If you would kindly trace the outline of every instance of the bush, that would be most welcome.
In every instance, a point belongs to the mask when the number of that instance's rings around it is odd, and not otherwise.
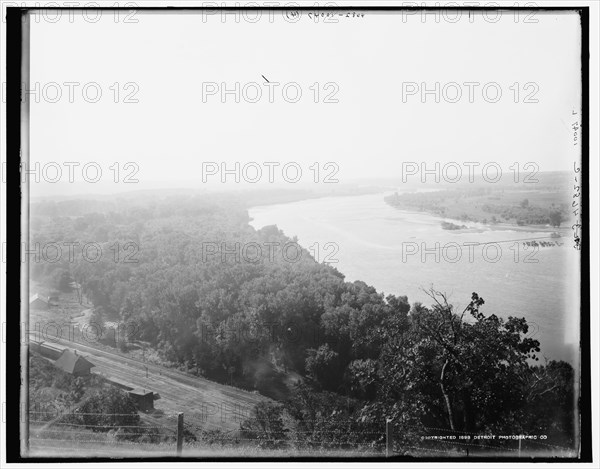
[[[244,421],[240,426],[242,438],[255,439],[261,447],[274,448],[280,447],[285,444],[287,429],[284,428],[283,417],[283,406],[267,402],[261,402],[255,406],[253,417]]]
[[[76,411],[74,416],[78,423],[83,424],[87,426],[94,431],[99,431],[104,432],[124,426],[134,426],[139,425],[140,420],[135,403],[129,396],[119,389],[113,388],[107,390],[97,391],[87,399]]]

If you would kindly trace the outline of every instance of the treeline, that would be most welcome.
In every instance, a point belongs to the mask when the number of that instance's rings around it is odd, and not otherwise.
[[[268,435],[278,434],[280,439],[295,439],[298,427],[314,441],[364,444],[367,433],[381,435],[382,424],[391,419],[398,451],[423,444],[423,435],[516,435],[520,434],[543,435],[554,445],[571,449],[575,443],[574,369],[568,363],[552,361],[539,365],[539,342],[527,336],[529,329],[526,320],[512,317],[506,320],[480,312],[484,302],[475,292],[464,311],[455,312],[442,293],[430,290],[433,305],[430,309],[416,303],[411,309],[400,307],[380,322],[364,329],[365,341],[373,346],[373,359],[366,353],[352,360],[344,369],[335,345],[325,344],[316,351],[309,351],[311,386],[299,385],[282,405],[264,404],[242,426],[248,433],[269,442]],[[343,327],[346,322],[342,320],[337,325]],[[485,443],[476,439],[475,445]],[[374,332],[378,339],[372,342]]]
[[[482,188],[468,190],[460,189],[425,192],[395,193],[384,198],[389,205],[399,209],[420,211],[443,217],[451,218],[462,221],[468,221],[487,224],[506,223],[514,223],[521,226],[526,225],[550,225],[558,228],[562,223],[570,218],[569,207],[563,193],[552,193],[549,197],[548,193],[532,193],[528,191],[505,191],[500,189]]]
[[[295,422],[344,419],[365,430],[392,418],[408,442],[418,438],[423,426],[467,432],[542,432],[569,447],[574,441],[573,367],[564,362],[539,363],[539,343],[529,337],[525,319],[505,319],[482,313],[483,300],[474,293],[466,310],[456,312],[441,293],[431,290],[432,307],[409,303],[405,296],[383,295],[361,281],[347,282],[338,270],[318,262],[274,226],[253,230],[242,202],[229,199],[211,200],[190,196],[124,204],[119,209],[73,216],[50,217],[34,212],[35,241],[98,243],[106,254],[93,263],[77,252],[74,261],[65,258],[53,263],[42,263],[31,270],[41,280],[52,278],[59,269],[67,270],[104,318],[137,324],[135,337],[157,351],[166,362],[219,381],[254,389],[283,401],[283,405],[256,411],[260,413],[243,425],[247,433],[272,432],[261,423],[261,412],[267,412],[271,421],[291,415]],[[114,256],[115,247],[134,242],[138,249],[133,263]]]

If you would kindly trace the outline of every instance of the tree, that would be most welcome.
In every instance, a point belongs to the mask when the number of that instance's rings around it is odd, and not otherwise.
[[[448,428],[452,431],[478,432],[511,428],[506,418],[527,406],[526,379],[530,372],[529,361],[538,361],[539,342],[526,336],[529,328],[525,319],[510,317],[504,320],[494,315],[485,316],[480,310],[485,301],[474,292],[468,306],[459,314],[454,313],[444,294],[431,289],[428,293],[435,303],[430,309],[416,304],[410,315],[410,326],[404,334],[389,336],[379,361],[380,392],[376,403],[365,407],[366,416],[380,414],[378,418],[391,417],[398,422],[415,422],[432,427]],[[471,321],[464,320],[467,313]]]
[[[550,212],[549,216],[550,224],[554,227],[559,227],[562,221],[563,221],[563,217],[560,211],[559,210],[555,210],[551,212]]]
[[[370,359],[364,360],[355,360],[349,364],[347,372],[347,381],[349,381],[350,390],[353,395],[362,399],[372,400],[376,397],[377,391],[377,361]]]
[[[325,344],[316,349],[309,349],[306,361],[306,369],[308,376],[312,378],[326,389],[333,390],[337,390],[340,386],[343,369],[339,366],[338,353],[330,349],[329,345]]]
[[[283,406],[269,402],[259,402],[254,408],[252,417],[242,422],[240,426],[240,431],[243,438],[254,439],[258,441],[260,446],[272,448],[281,446],[285,443],[287,430],[285,429],[283,421]]]
[[[285,410],[294,433],[293,438],[305,441],[313,446],[325,445],[331,448],[331,443],[335,443],[337,447],[344,447],[337,445],[346,444],[348,448],[357,449],[357,445],[370,444],[382,439],[381,428],[381,422],[368,423],[360,419],[358,413],[363,405],[362,401],[332,392],[324,391],[317,391],[305,384],[296,384],[292,389],[290,397],[284,404]]]
[[[53,278],[53,286],[57,289],[61,291],[70,291],[70,283],[72,280],[68,270],[60,268],[54,271]]]
[[[95,331],[101,334],[105,321],[105,317],[107,313],[102,306],[94,307],[90,316],[89,324],[93,325]]]
[[[526,198],[520,202],[520,207],[523,208],[528,208],[529,206],[529,200]]]
[[[106,432],[112,429],[116,429],[120,427],[126,432],[130,431],[132,426],[139,426],[140,420],[135,404],[131,398],[122,391],[113,387],[108,390],[97,391],[93,394],[77,409],[73,415],[77,422],[87,426],[92,430],[96,432]]]
[[[515,420],[522,422],[522,426],[532,432],[548,435],[548,439],[554,441],[556,445],[571,447],[575,442],[575,433],[576,424],[573,417],[576,404],[574,400],[574,371],[571,365],[563,361],[551,361],[544,366],[531,367],[530,371],[523,379],[527,405],[515,416]]]

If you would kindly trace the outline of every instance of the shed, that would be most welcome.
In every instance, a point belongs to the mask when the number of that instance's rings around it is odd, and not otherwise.
[[[152,391],[147,391],[144,389],[137,388],[132,390],[128,391],[129,396],[135,403],[138,409],[144,411],[149,410],[154,408],[154,404],[155,396]]]
[[[102,375],[107,383],[125,391],[130,391],[134,389],[134,386],[130,384],[132,383],[126,382],[115,377],[114,376],[106,375],[102,373]]]
[[[29,342],[29,346],[30,350],[39,353],[41,353],[41,349],[42,341],[34,340],[30,339]]]
[[[49,305],[48,298],[36,293],[36,294],[30,297],[29,306],[33,309],[47,309]]]
[[[74,375],[75,376],[82,376],[90,374],[90,369],[95,366],[95,365],[82,356],[78,355],[77,352],[66,348],[55,363],[56,366],[64,371]]]
[[[43,356],[50,359],[55,360],[59,359],[65,350],[65,348],[59,345],[46,342],[41,342],[39,346],[39,353]]]

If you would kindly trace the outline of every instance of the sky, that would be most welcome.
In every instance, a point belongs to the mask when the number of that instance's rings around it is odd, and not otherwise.
[[[222,184],[220,170],[240,164],[240,178],[258,179],[258,184],[269,184],[267,161],[280,163],[272,167],[275,183],[295,180],[295,168],[300,167],[303,182],[331,174],[342,183],[359,179],[401,177],[407,161],[434,167],[435,163],[495,162],[507,173],[513,164],[536,163],[539,171],[571,170],[580,148],[574,146],[572,125],[581,106],[579,17],[569,12],[536,13],[532,24],[505,11],[500,18],[463,11],[461,18],[426,16],[366,12],[363,18],[332,18],[338,22],[312,21],[305,11],[299,21],[290,21],[279,12],[258,17],[211,14],[138,12],[131,18],[105,11],[98,21],[78,15],[32,19],[30,85],[38,93],[31,98],[31,165],[38,163],[47,170],[46,179],[54,179],[53,164],[62,166],[61,182],[68,181],[66,162],[80,162],[73,172],[76,185],[84,179],[81,166],[93,163],[86,180],[95,179],[95,168],[101,167],[103,183],[130,176],[142,188],[157,182],[174,187],[191,183],[199,187]],[[284,176],[281,168],[289,162],[295,166]],[[45,187],[42,183],[31,190],[33,197]],[[253,163],[241,171],[251,161],[262,167],[260,176]],[[227,186],[235,183],[235,176],[228,175]],[[95,103],[97,89],[103,93]],[[222,96],[223,89],[235,91]],[[295,103],[297,89],[302,93]]]

